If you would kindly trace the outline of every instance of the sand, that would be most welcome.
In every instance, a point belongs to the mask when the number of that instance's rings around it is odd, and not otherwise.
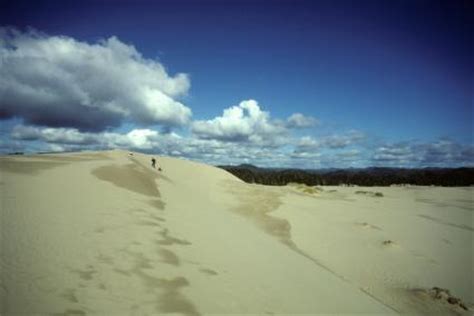
[[[182,315],[230,314],[278,315],[303,314],[434,314],[469,315],[474,310],[473,279],[474,228],[472,188],[406,187],[332,187],[310,188],[296,185],[273,187],[244,183],[225,171],[211,166],[175,158],[157,157],[162,173],[151,167],[151,155],[118,151],[0,157],[0,189],[1,199],[0,222],[0,314],[68,314],[139,315],[167,314]],[[440,290],[434,291],[433,286],[449,290],[449,294]]]

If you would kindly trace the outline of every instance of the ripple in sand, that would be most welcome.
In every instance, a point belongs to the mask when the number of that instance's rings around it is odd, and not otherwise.
[[[438,218],[433,217],[428,215],[422,214],[418,214],[419,217],[435,222],[442,225],[453,227],[465,230],[474,232],[474,228],[465,224],[461,224],[451,223]]]
[[[88,314],[84,311],[79,309],[67,309],[62,313],[54,313],[51,315],[56,316],[64,316],[80,315],[84,315]]]

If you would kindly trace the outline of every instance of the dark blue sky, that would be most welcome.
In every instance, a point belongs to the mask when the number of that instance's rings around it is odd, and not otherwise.
[[[446,137],[461,143],[472,143],[473,57],[473,1],[415,1],[337,1],[35,1],[31,3],[17,1],[1,4],[0,24],[23,28],[29,26],[52,35],[66,35],[79,40],[91,42],[114,35],[124,42],[132,44],[147,58],[158,58],[172,75],[180,71],[190,75],[191,87],[183,102],[193,110],[193,119],[208,119],[220,115],[223,109],[247,99],[254,99],[275,118],[284,118],[297,111],[318,118],[322,124],[311,132],[317,135],[351,129],[359,130],[372,137],[394,142],[413,140],[430,141]]]

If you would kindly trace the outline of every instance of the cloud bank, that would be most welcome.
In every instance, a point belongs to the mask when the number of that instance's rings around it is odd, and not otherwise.
[[[374,165],[397,166],[410,166],[414,165],[423,166],[470,165],[473,165],[474,153],[474,146],[471,144],[461,144],[448,139],[439,139],[439,140],[429,143],[404,142],[389,144],[376,148],[372,157],[372,162]]]
[[[159,124],[166,126],[176,126],[188,123],[192,115],[191,109],[179,102],[178,98],[186,94],[190,86],[190,81],[186,74],[169,75],[162,64],[154,60],[144,58],[133,46],[122,42],[114,36],[92,44],[64,36],[49,36],[35,31],[23,32],[14,29],[0,28],[0,119],[15,117],[21,118],[28,124],[53,127],[70,127],[85,131],[100,131],[119,126],[126,120],[140,125]]]
[[[354,139],[357,134],[354,130],[347,133],[331,135],[317,139],[306,137],[288,138],[278,146],[226,141],[214,139],[205,139],[189,136],[182,136],[174,132],[168,133],[161,133],[155,130],[137,128],[125,133],[115,132],[82,132],[74,128],[52,128],[18,125],[12,128],[9,141],[0,139],[0,151],[22,151],[26,143],[39,144],[36,150],[43,151],[56,151],[90,149],[95,150],[121,148],[165,155],[189,158],[215,164],[238,164],[246,162],[269,167],[288,167],[303,168],[384,166],[388,167],[465,166],[473,165],[474,145],[456,143],[450,140],[439,140],[430,143],[410,142],[386,144],[372,149],[357,147],[360,139],[343,148],[331,147],[331,139]]]
[[[354,130],[350,130],[349,132],[343,133],[328,135],[315,138],[311,136],[304,136],[300,138],[296,146],[295,151],[298,152],[302,152],[320,149],[326,148],[329,149],[342,149],[362,142],[366,139],[366,135],[359,131]]]

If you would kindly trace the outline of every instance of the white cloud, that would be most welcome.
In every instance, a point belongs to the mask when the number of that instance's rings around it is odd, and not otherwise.
[[[329,148],[334,149],[338,149],[346,147],[360,142],[365,139],[365,134],[361,132],[353,130],[345,134],[339,135],[341,134],[336,134],[325,137],[322,140],[323,145]]]
[[[430,143],[422,143],[404,142],[389,144],[376,148],[372,156],[372,162],[378,165],[403,166],[409,165],[412,166],[437,166],[462,165],[473,165],[474,147],[472,144],[462,144],[449,140],[445,140],[441,139]]]
[[[302,159],[312,159],[310,160],[318,159],[321,157],[321,153],[315,152],[303,152],[299,151],[301,152],[295,152],[291,153],[291,158]]]
[[[87,133],[82,133],[73,128],[43,128],[19,125],[12,128],[11,137],[18,140],[41,140],[49,143],[64,144],[89,145],[98,143],[99,139],[99,134]]]
[[[245,142],[249,144],[271,146],[282,146],[288,143],[290,130],[294,128],[305,128],[316,125],[317,121],[315,118],[298,113],[294,113],[286,121],[272,119],[270,113],[261,109],[257,101],[251,99],[242,101],[237,105],[224,109],[223,114],[210,120],[200,120],[192,122],[192,132],[198,137],[202,139],[213,139],[234,142]]]
[[[290,128],[306,128],[314,126],[318,124],[318,121],[314,118],[310,116],[304,116],[303,114],[299,113],[293,113],[287,120],[287,126]]]
[[[201,120],[193,122],[192,126],[192,130],[194,134],[203,139],[214,139],[235,142],[247,142],[257,144],[267,143],[268,144],[276,142],[279,137],[281,141],[287,132],[287,130],[281,122],[275,120],[271,120],[269,112],[262,111],[256,100],[244,100],[238,105],[228,108],[223,111],[223,115],[210,120]]]
[[[11,138],[17,140],[39,140],[50,144],[54,144],[92,146],[97,146],[105,148],[112,148],[123,147],[144,150],[151,149],[156,146],[156,140],[160,135],[157,131],[148,129],[135,129],[125,134],[110,132],[95,133],[85,132],[81,132],[74,128],[45,128],[19,125],[13,128],[11,134]]]
[[[100,131],[112,127],[120,126],[125,120],[140,124],[161,124],[165,126],[183,125],[189,121],[192,114],[190,109],[176,99],[186,94],[190,86],[190,81],[186,74],[169,75],[161,63],[155,60],[145,58],[131,45],[126,44],[113,37],[94,43],[82,42],[66,36],[50,36],[32,31],[24,33],[13,29],[0,28],[0,118],[21,117],[26,123],[54,127],[74,127],[80,130]]]
[[[353,159],[359,156],[360,154],[360,150],[354,149],[351,150],[343,152],[337,153],[336,156],[341,159]]]
[[[305,136],[301,137],[297,144],[297,148],[302,149],[316,149],[321,146],[321,142],[317,140],[310,136]]]
[[[311,136],[304,136],[300,138],[296,145],[296,152],[302,152],[320,149],[326,148],[331,149],[340,149],[348,147],[359,143],[363,141],[366,137],[364,133],[352,130],[348,132],[343,134],[334,134],[315,138]]]
[[[416,159],[412,150],[408,144],[400,144],[394,145],[384,146],[377,148],[374,154],[373,159],[379,161],[386,161],[395,160],[400,161],[407,160],[405,161]]]
[[[154,148],[156,144],[155,145],[155,140],[159,137],[159,133],[156,131],[148,129],[134,129],[123,136],[119,134],[108,134],[109,136],[109,146],[114,147],[118,145],[145,150]]]
[[[49,152],[63,152],[67,150],[67,148],[61,145],[55,144],[47,144],[44,149],[44,151]]]

